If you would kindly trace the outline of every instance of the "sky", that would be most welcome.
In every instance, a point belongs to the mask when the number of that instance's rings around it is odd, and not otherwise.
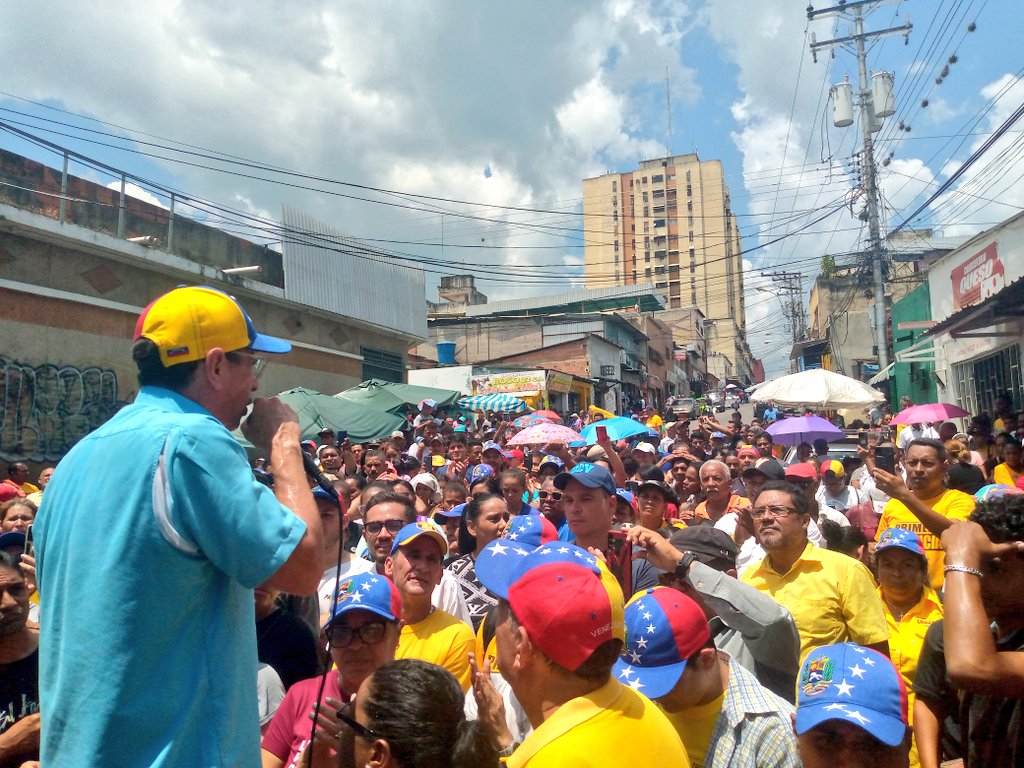
[[[750,346],[772,377],[787,369],[790,340],[770,271],[801,271],[805,300],[824,253],[853,264],[864,244],[863,197],[858,191],[860,123],[834,128],[828,88],[848,76],[857,83],[857,60],[847,46],[812,57],[809,45],[852,33],[851,15],[807,17],[806,0],[569,0],[561,2],[371,1],[282,3],[269,1],[0,2],[0,146],[59,167],[60,155],[2,130],[2,123],[138,176],[132,194],[166,205],[168,188],[210,203],[179,211],[279,248],[281,207],[289,204],[426,270],[428,300],[442,274],[475,273],[479,289],[494,299],[564,292],[582,285],[583,244],[604,234],[582,230],[582,178],[633,169],[641,159],[691,152],[723,162],[743,240]],[[1014,124],[933,203],[917,211],[1024,101],[1021,62],[1015,43],[1024,31],[1015,0],[905,0],[864,5],[866,31],[913,24],[909,35],[874,39],[868,45],[868,68],[895,73],[895,113],[874,133],[885,231],[902,225],[966,237],[1024,210],[1024,120]],[[114,176],[79,163],[71,172],[114,186]]]

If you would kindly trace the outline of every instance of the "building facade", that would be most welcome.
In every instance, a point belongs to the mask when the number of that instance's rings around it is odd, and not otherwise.
[[[752,372],[752,358],[746,338],[744,293],[741,240],[720,160],[701,161],[696,153],[640,162],[639,169],[625,173],[613,173],[583,180],[585,245],[584,260],[586,286],[593,288],[651,282],[666,295],[669,309],[696,305],[715,330],[707,351],[727,357],[739,377],[749,382]]]

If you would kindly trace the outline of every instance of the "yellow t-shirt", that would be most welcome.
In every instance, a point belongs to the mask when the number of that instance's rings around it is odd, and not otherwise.
[[[901,502],[891,498],[884,507],[878,526],[875,540],[878,541],[883,533],[890,528],[899,528],[913,531],[918,535],[924,547],[929,566],[930,586],[937,591],[941,589],[944,581],[944,552],[940,538],[929,532],[916,516]],[[938,497],[921,500],[934,511],[952,520],[967,520],[975,506],[975,498],[960,491],[949,489]]]
[[[660,432],[662,428],[663,424],[663,419],[659,415],[655,414],[648,419],[645,424],[648,428],[656,430]]]
[[[767,555],[759,564],[748,569],[741,577],[742,581],[766,593],[791,612],[798,630],[801,644],[801,663],[810,651],[817,647],[848,641],[863,645],[872,645],[886,640],[888,635],[882,602],[878,596],[872,575],[861,562],[843,554],[815,546],[808,542],[802,554],[786,574],[778,574],[771,567]]]
[[[611,765],[668,766],[675,768],[689,768],[690,763],[678,734],[664,714],[648,699],[612,677],[607,683],[586,695],[566,702],[534,730],[505,762],[513,768],[604,768]]]
[[[682,740],[693,768],[703,768],[717,719],[720,715],[726,692],[724,689],[720,696],[706,704],[676,712],[670,712],[663,710]]]
[[[452,672],[459,681],[464,691],[468,691],[471,683],[471,673],[468,656],[475,648],[475,639],[472,629],[464,622],[441,609],[434,609],[427,617],[420,622],[402,627],[395,659],[411,658],[418,659],[440,666]]]
[[[1022,473],[1016,472],[1004,463],[997,464],[993,471],[993,483],[1015,486],[1018,479]]]

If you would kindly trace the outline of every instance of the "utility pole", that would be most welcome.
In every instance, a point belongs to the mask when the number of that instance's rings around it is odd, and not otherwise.
[[[803,340],[806,334],[806,327],[802,296],[802,275],[798,272],[786,272],[773,272],[767,275],[780,287],[780,300],[788,328],[792,335],[793,345]]]
[[[864,33],[864,5],[878,6],[878,0],[858,0],[819,10],[807,6],[808,20],[827,15],[851,16],[854,24],[854,34],[817,43],[812,35],[811,52],[816,63],[818,50],[829,49],[834,54],[834,48],[853,44],[857,59],[859,80],[858,100],[863,138],[864,190],[867,202],[868,232],[867,255],[871,262],[875,296],[874,309],[875,342],[880,370],[889,365],[886,301],[885,297],[884,254],[882,244],[876,171],[873,150],[872,133],[880,128],[880,118],[893,114],[892,95],[892,77],[890,73],[877,73],[869,82],[866,58],[865,40],[902,33],[906,44],[912,27],[909,20],[902,26]],[[834,119],[836,127],[844,127],[852,123],[852,115],[847,119],[844,107],[843,93],[849,94],[850,83],[846,82],[832,88]],[[875,87],[875,77],[880,77],[879,88]],[[876,99],[888,102],[875,104]]]

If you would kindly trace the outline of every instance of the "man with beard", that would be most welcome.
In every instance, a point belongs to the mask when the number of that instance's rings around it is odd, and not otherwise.
[[[863,564],[843,554],[812,545],[806,538],[811,509],[810,502],[801,489],[785,481],[767,482],[756,499],[751,514],[757,535],[766,554],[761,562],[743,573],[742,580],[769,595],[790,611],[796,623],[801,642],[801,659],[817,647],[848,641],[872,648],[888,657],[888,629],[881,601],[877,594],[871,574]]]

